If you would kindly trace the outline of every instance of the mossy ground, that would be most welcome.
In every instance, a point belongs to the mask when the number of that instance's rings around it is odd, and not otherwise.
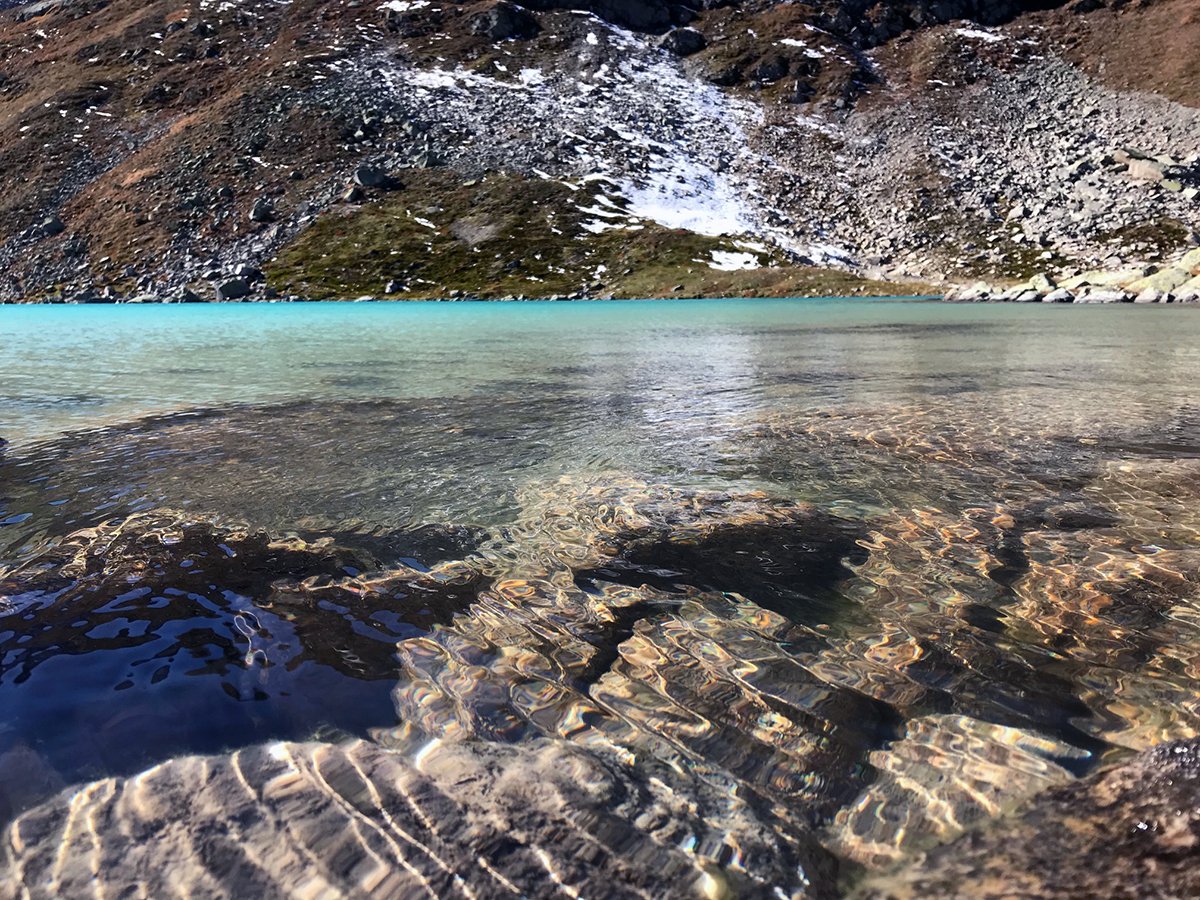
[[[453,293],[484,299],[583,295],[604,297],[880,295],[929,292],[927,287],[864,280],[849,272],[795,265],[776,251],[757,249],[732,237],[711,237],[631,219],[618,202],[606,201],[595,184],[580,186],[499,174],[466,181],[451,171],[431,169],[405,172],[403,188],[359,205],[346,205],[327,212],[265,267],[268,281],[277,290],[314,299],[344,299],[384,295],[387,284],[395,282],[394,299],[441,298]],[[725,272],[711,266],[714,251],[755,254],[762,267]],[[593,230],[612,223],[622,227]]]
[[[1136,248],[1139,256],[1156,253],[1162,256],[1169,256],[1187,246],[1187,241],[1190,230],[1187,226],[1175,219],[1164,217],[1157,217],[1100,234],[1097,238],[1098,242],[1112,245],[1116,251],[1129,247]]]

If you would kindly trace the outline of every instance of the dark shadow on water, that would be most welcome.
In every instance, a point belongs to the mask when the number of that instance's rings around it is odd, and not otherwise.
[[[856,542],[856,534],[851,524],[831,521],[806,523],[805,527],[764,525],[728,526],[712,530],[696,541],[677,541],[668,537],[634,542],[622,555],[603,568],[578,572],[575,581],[585,588],[595,580],[635,586],[647,585],[670,592],[684,585],[707,590],[737,593],[796,622],[812,625],[833,620],[846,609],[836,593],[836,584],[852,575],[845,562],[861,562],[866,554]]]
[[[8,598],[0,623],[0,755],[33,755],[63,783],[132,772],[177,754],[215,752],[268,739],[306,739],[322,731],[364,736],[370,727],[395,724],[391,694],[399,675],[395,644],[445,622],[475,599],[478,581],[440,584],[418,578],[358,583],[348,579],[377,564],[377,558],[410,559],[421,569],[472,547],[475,536],[466,529],[383,535],[373,534],[344,546],[334,542],[270,541],[265,534],[233,531],[201,523],[181,524],[156,514],[77,536],[0,579],[0,596]],[[31,799],[24,787],[0,770],[0,815],[13,813]]]

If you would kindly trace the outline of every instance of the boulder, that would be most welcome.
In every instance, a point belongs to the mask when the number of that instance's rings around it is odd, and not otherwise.
[[[56,216],[50,216],[43,220],[38,229],[40,233],[43,237],[54,237],[64,232],[66,228],[65,224]]]
[[[1132,293],[1137,294],[1148,290],[1163,293],[1172,291],[1190,280],[1190,274],[1187,270],[1171,267],[1167,267],[1158,272],[1129,283],[1126,287]]]
[[[1200,297],[1200,274],[1186,282],[1176,288],[1174,292],[1177,301],[1184,302],[1193,302]]]
[[[261,197],[254,202],[249,215],[250,221],[258,223],[265,223],[273,221],[276,215],[273,203],[269,198]]]
[[[527,11],[505,0],[501,0],[489,9],[473,17],[470,24],[470,29],[473,34],[485,36],[489,40],[495,42],[510,40],[525,40],[536,36],[542,30],[537,19]]]
[[[1189,251],[1174,266],[1188,272],[1192,275],[1200,276],[1200,248]]]
[[[249,281],[243,278],[232,278],[217,285],[215,292],[217,301],[241,300],[251,293],[251,287]]]
[[[1042,296],[1037,290],[1025,290],[1015,297],[1013,298],[1013,302],[1021,303],[1040,302]]]
[[[256,283],[264,279],[264,274],[260,269],[250,264],[243,263],[236,266],[233,273],[235,277],[243,279],[252,284]]]
[[[1108,287],[1131,283],[1150,274],[1147,267],[1131,267],[1130,268],[1107,270],[1109,269],[1091,270],[1064,280],[1060,283],[1060,287],[1072,290],[1082,287]]]
[[[707,42],[703,34],[695,29],[691,28],[676,28],[669,32],[660,40],[659,47],[679,57],[686,57],[705,49]]]
[[[1028,282],[1030,289],[1044,293],[1048,293],[1054,290],[1056,286],[1054,280],[1044,273],[1038,273],[1031,278]]]
[[[1140,304],[1151,303],[1168,302],[1171,295],[1162,293],[1152,288],[1147,288],[1141,292],[1135,297],[1133,302]]]
[[[374,166],[362,165],[355,170],[353,177],[354,184],[360,187],[382,190],[392,190],[399,187],[399,183],[390,175],[382,169]]]
[[[687,17],[682,9],[674,8],[663,0],[523,0],[522,6],[539,10],[563,9],[570,10],[584,9],[609,22],[642,32],[663,33],[680,17]]]
[[[858,899],[1038,897],[1044,900],[1084,897],[1200,897],[1200,741],[1193,739],[1158,746],[1120,764],[1043,793],[1017,815],[985,829],[973,831],[923,854],[903,870],[868,879],[851,895]]]
[[[1138,159],[1129,159],[1126,171],[1130,177],[1141,180],[1160,182],[1164,180],[1166,167],[1162,164],[1152,160]]]
[[[756,80],[763,83],[773,83],[782,79],[787,75],[790,67],[789,61],[782,54],[771,54],[760,61],[751,71],[751,76]]]
[[[1133,296],[1124,290],[1100,287],[1102,288],[1089,288],[1077,295],[1074,302],[1082,304],[1102,304],[1132,302]]]
[[[1056,290],[1052,290],[1041,299],[1044,304],[1073,304],[1075,301],[1075,295],[1071,293],[1065,288],[1059,288]]]

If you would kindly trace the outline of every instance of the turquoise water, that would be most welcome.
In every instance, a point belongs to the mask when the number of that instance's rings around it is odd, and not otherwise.
[[[188,792],[196,771],[236,771],[242,750],[265,766],[347,752],[390,785],[400,765],[434,778],[438,760],[500,753],[515,766],[559,747],[584,794],[545,814],[596,841],[594,797],[621,795],[611,852],[645,868],[639,884],[681,870],[746,891],[823,895],[860,868],[882,868],[1126,753],[1200,731],[1200,308],[977,305],[838,299],[573,303],[0,307],[0,554],[0,820],[24,822],[39,838],[4,846],[15,873],[77,855],[76,809],[127,789],[137,802],[88,811],[96,842],[119,856],[157,789]],[[184,852],[162,838],[182,880],[248,891],[243,870]],[[225,798],[214,786],[201,806],[172,806],[176,833],[205,833],[199,807],[223,818]],[[306,864],[261,865],[285,894],[311,883]],[[295,816],[320,807],[345,786],[317,777]],[[311,863],[327,850],[301,846],[300,828],[253,851],[290,846]],[[461,801],[499,816],[490,791]],[[137,868],[105,872],[116,895]],[[375,799],[396,822],[413,813]],[[314,818],[312,833],[349,830]],[[562,834],[540,835],[551,856]]]
[[[508,392],[522,382],[590,393],[650,390],[684,398],[688,406],[716,403],[713,393],[752,400],[771,393],[770,378],[777,373],[811,372],[814,383],[851,398],[936,392],[938,387],[986,377],[979,390],[1053,382],[1127,394],[1146,390],[1145,402],[1186,392],[1200,360],[1200,320],[1191,309],[1092,308],[1071,309],[860,300],[722,300],[669,302],[265,304],[106,306],[10,306],[0,310],[0,435],[15,442],[187,407],[309,399],[470,396],[493,390]]]

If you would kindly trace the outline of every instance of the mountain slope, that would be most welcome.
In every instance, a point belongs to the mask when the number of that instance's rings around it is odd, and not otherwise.
[[[1110,8],[1092,0],[1042,12],[1018,2],[865,2],[696,4],[600,0],[590,3],[301,0],[285,3],[250,0],[44,0],[0,13],[0,297],[10,300],[272,296],[625,295],[890,291],[892,282],[1022,278],[1045,269],[1061,271],[1168,256],[1186,247],[1200,224],[1200,128],[1193,54],[1176,54],[1167,69],[1131,63],[1130,29],[1200,43],[1200,23],[1186,0]]]

